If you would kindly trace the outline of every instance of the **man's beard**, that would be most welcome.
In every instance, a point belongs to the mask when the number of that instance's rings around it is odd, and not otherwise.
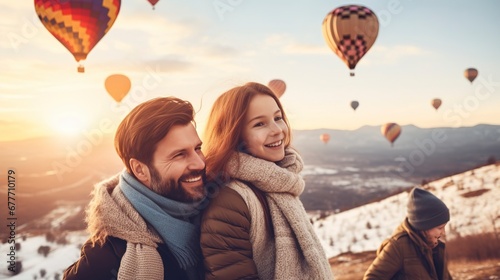
[[[151,177],[151,184],[150,186],[153,191],[160,195],[173,200],[176,201],[188,203],[193,202],[197,202],[203,199],[205,195],[205,191],[203,185],[193,194],[188,192],[184,189],[182,185],[182,181],[185,177],[192,176],[202,175],[202,181],[205,182],[205,174],[204,170],[194,171],[189,174],[181,176],[177,181],[170,179],[164,180],[157,170],[152,166],[148,166],[150,171]]]

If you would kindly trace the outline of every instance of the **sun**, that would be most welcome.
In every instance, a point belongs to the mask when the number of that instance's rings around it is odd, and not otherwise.
[[[52,116],[49,121],[52,129],[57,133],[61,135],[68,136],[74,136],[82,133],[85,127],[85,123],[82,117],[77,115],[73,113],[64,113]]]

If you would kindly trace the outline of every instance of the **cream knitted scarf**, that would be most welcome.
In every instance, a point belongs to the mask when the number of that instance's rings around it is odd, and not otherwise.
[[[158,243],[164,243],[159,235],[148,227],[144,220],[125,197],[118,186],[119,180],[119,175],[102,182],[95,185],[93,192],[93,197],[87,209],[87,216],[88,230],[91,236],[90,238],[94,245],[103,243],[107,236],[113,236],[127,241],[126,251],[122,258],[118,274],[118,280],[134,280],[138,279],[159,280],[164,280],[164,269],[162,260],[156,248]]]
[[[277,163],[271,162],[254,157],[244,153],[237,153],[232,156],[228,165],[230,178],[250,182],[265,193],[269,205],[274,232],[275,256],[274,275],[258,275],[266,279],[333,279],[331,269],[323,248],[313,229],[308,216],[299,198],[304,189],[305,183],[299,174],[303,167],[302,159],[297,152],[288,147],[285,152],[285,158]],[[267,248],[257,248],[253,245],[255,250],[264,252]],[[257,259],[255,264],[264,263],[267,261]],[[254,258],[267,257],[254,254]]]

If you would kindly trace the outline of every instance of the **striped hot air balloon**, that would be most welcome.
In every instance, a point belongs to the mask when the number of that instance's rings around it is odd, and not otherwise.
[[[395,141],[399,136],[401,132],[401,128],[398,124],[394,123],[387,123],[383,125],[382,124],[381,131],[382,134],[391,144],[392,147]]]
[[[354,77],[354,69],[359,61],[368,51],[372,46],[377,38],[379,27],[379,23],[377,17],[373,11],[366,7],[358,5],[345,5],[337,8],[328,13],[324,19],[322,25],[323,36],[327,44],[340,59],[348,66],[351,71],[350,75]]]
[[[35,0],[34,3],[36,12],[39,18],[48,31],[67,48],[74,57],[77,62],[85,60],[88,54],[110,29],[118,16],[121,4],[121,0],[69,0],[65,1],[43,0]],[[84,68],[81,62],[78,68],[78,72],[84,72]]]
[[[469,68],[464,71],[464,76],[472,83],[477,76],[478,76],[478,70],[474,68]]]
[[[283,80],[277,79],[273,79],[275,80],[271,80],[268,84],[268,87],[273,91],[275,95],[279,98],[283,95],[286,89],[286,84]]]

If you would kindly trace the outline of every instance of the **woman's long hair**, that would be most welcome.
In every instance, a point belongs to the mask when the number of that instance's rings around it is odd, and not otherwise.
[[[290,131],[285,135],[284,141],[285,147],[289,147],[291,140],[291,129],[280,101],[276,95],[266,86],[255,82],[249,82],[244,85],[233,88],[227,91],[217,98],[212,107],[207,123],[203,139],[203,148],[206,159],[206,172],[208,180],[217,182],[219,186],[230,179],[226,171],[229,159],[234,152],[240,151],[244,151],[245,147],[242,138],[242,133],[247,112],[250,103],[254,96],[261,94],[271,96],[275,101],[281,111],[283,119]]]

